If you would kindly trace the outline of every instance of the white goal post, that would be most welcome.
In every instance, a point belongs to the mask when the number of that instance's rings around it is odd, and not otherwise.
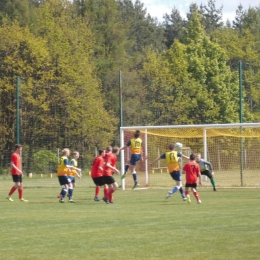
[[[162,153],[166,152],[169,142],[181,142],[187,150],[183,149],[183,153],[201,153],[203,158],[209,161],[213,164],[215,175],[216,185],[220,187],[233,186],[253,186],[258,187],[260,182],[260,178],[256,178],[257,171],[260,167],[260,162],[258,163],[260,156],[260,152],[258,148],[260,145],[260,123],[235,123],[233,124],[215,124],[193,125],[179,125],[157,126],[128,126],[120,127],[120,146],[123,147],[132,138],[135,130],[140,130],[143,143],[143,155],[149,159],[141,163],[137,162],[142,165],[137,167],[137,175],[140,180],[139,182],[141,187],[166,187],[174,185],[167,174],[162,172],[167,168],[163,159],[159,166],[159,173],[155,173],[156,167],[152,168],[148,164],[159,155],[158,150]],[[122,180],[122,188],[123,190],[132,185],[131,173],[128,171],[127,178]],[[121,173],[124,172],[125,161],[127,156],[126,151],[121,150]]]

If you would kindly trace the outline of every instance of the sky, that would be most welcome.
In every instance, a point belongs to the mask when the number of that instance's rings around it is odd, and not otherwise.
[[[171,10],[175,7],[180,13],[183,18],[186,18],[186,13],[188,13],[190,4],[195,3],[199,6],[202,4],[207,6],[208,0],[140,0],[144,5],[148,12],[153,17],[157,17],[158,21],[161,22],[164,20],[163,17],[164,13],[171,14]],[[230,0],[226,1],[222,0],[216,0],[215,3],[216,8],[219,9],[222,5],[223,7],[222,11],[223,23],[228,19],[232,22],[236,15],[236,11],[240,3],[242,4],[244,10],[246,10],[250,7],[260,7],[260,0]],[[134,2],[136,0],[131,0]]]

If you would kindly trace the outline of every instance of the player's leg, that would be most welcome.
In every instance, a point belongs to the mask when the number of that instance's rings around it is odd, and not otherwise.
[[[180,171],[174,171],[170,173],[170,175],[172,178],[172,179],[176,181],[176,186],[173,187],[172,190],[169,191],[166,197],[167,198],[168,198],[177,191],[179,190],[182,196],[183,200],[186,200],[185,194],[182,187],[181,176],[181,175]]]
[[[17,185],[18,192],[20,201],[25,201],[23,198],[23,186],[22,182],[18,182]]]
[[[103,176],[104,182],[105,183],[104,186],[104,197],[102,199],[105,203],[109,204],[108,194],[109,190],[109,186],[108,186],[109,184],[107,179],[108,179],[107,177],[109,176]]]
[[[69,184],[67,179],[66,176],[58,176],[59,182],[62,187],[63,185],[63,187],[60,194],[61,194],[61,198],[60,198],[59,202],[64,203],[64,199],[67,193],[68,189],[68,184]]]
[[[214,176],[212,173],[213,172],[208,171],[209,176],[208,174],[208,176],[212,185],[213,189],[213,191],[216,191],[215,183]]]
[[[16,190],[18,186],[17,184],[18,180],[18,176],[16,175],[12,175],[13,180],[14,184],[14,185],[10,190],[7,196],[6,195],[6,199],[10,201],[11,202],[13,202],[13,198],[12,200],[11,196]]]
[[[187,203],[190,204],[191,202],[190,196],[189,193],[189,187],[190,185],[186,183],[185,186],[185,194],[187,199]]]
[[[109,203],[113,203],[113,193],[117,190],[118,186],[117,182],[115,182],[111,184],[110,187],[108,194],[109,202]]]
[[[201,201],[199,195],[196,189],[197,184],[193,184],[192,190],[195,197],[197,201],[197,203],[199,203],[200,205]]]
[[[137,162],[141,159],[141,155],[139,154],[133,154],[131,157],[130,163],[130,167],[131,169],[134,182],[134,184],[133,189],[134,189],[139,186],[139,184],[137,178],[136,166]]]
[[[74,187],[76,186],[75,183],[75,177],[71,176],[67,178],[71,179],[70,180],[68,192],[69,202],[76,202],[74,201],[73,200]]]

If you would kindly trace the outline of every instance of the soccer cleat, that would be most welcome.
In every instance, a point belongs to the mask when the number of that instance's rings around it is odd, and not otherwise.
[[[183,197],[183,201],[186,201],[188,199],[185,197]]]
[[[62,195],[60,194],[56,197],[58,198],[62,198]]]
[[[109,204],[109,200],[108,199],[103,197],[102,200],[107,204]]]
[[[67,201],[71,203],[76,203],[76,200],[75,202],[72,198]]]
[[[133,187],[132,189],[134,189],[139,186],[139,183],[136,182]]]
[[[61,198],[59,201],[60,203],[64,203],[65,202],[64,199]]]
[[[213,187],[213,191],[216,191],[216,189],[217,188]]]
[[[191,201],[190,196],[187,196],[187,203],[190,204],[191,204]]]
[[[26,200],[23,198],[21,198],[20,201],[23,202],[28,202],[28,200]]]
[[[122,175],[121,178],[122,179],[124,179],[126,177],[126,173]]]
[[[13,200],[9,195],[5,197],[7,198],[6,199],[10,201],[11,202],[13,202]]]
[[[172,195],[171,191],[169,191],[166,196],[166,200],[167,199]]]
[[[199,201],[198,199],[197,204],[201,204],[202,203],[200,199]]]
[[[94,201],[99,201],[101,200],[97,197],[94,197]]]

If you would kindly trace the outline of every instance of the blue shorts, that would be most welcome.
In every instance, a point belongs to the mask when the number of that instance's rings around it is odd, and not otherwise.
[[[131,157],[130,161],[130,165],[134,165],[135,166],[137,162],[141,159],[141,154],[132,154]]]
[[[70,179],[72,183],[75,183],[75,177],[73,176],[69,176]]]
[[[171,176],[173,180],[177,181],[181,181],[182,179],[182,177],[180,171],[174,171],[170,173]]]
[[[70,184],[71,182],[71,180],[69,176],[58,176],[58,178],[60,185]]]

